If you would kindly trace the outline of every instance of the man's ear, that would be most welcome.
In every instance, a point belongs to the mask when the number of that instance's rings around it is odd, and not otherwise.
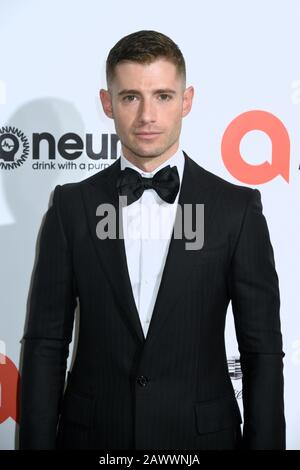
[[[194,95],[194,90],[193,86],[189,86],[184,92],[183,98],[182,117],[184,117],[190,112]]]
[[[110,92],[109,91],[104,89],[100,89],[99,94],[100,99],[102,104],[103,110],[107,117],[113,119],[112,101]]]

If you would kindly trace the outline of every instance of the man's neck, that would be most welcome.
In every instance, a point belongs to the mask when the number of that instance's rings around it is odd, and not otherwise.
[[[145,172],[153,172],[157,168],[163,163],[170,159],[178,151],[179,145],[179,141],[176,145],[171,147],[168,151],[161,155],[154,157],[140,157],[131,153],[127,151],[127,149],[122,147],[122,151],[125,158],[134,165],[141,170]]]

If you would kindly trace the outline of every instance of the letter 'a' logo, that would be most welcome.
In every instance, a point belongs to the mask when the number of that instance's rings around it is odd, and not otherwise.
[[[231,174],[241,182],[249,184],[262,184],[272,180],[277,176],[280,175],[289,183],[290,153],[290,140],[287,130],[281,121],[275,116],[269,112],[258,110],[252,110],[239,115],[229,124],[224,133],[221,146],[222,159],[226,167]],[[272,162],[265,161],[264,163],[256,165],[249,164],[243,158],[240,152],[240,144],[243,137],[249,132],[254,130],[258,130],[267,134],[271,141],[272,145]]]
[[[15,365],[11,359],[5,355],[0,352],[0,424],[10,417],[17,422],[19,422],[19,399],[20,379],[20,375]]]

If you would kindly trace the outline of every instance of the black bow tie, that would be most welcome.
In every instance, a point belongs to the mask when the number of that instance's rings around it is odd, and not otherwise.
[[[128,167],[121,171],[117,181],[118,194],[122,196],[127,196],[127,205],[129,205],[141,197],[145,189],[154,189],[163,200],[169,203],[173,203],[175,200],[179,189],[180,183],[177,167],[173,166],[172,168],[168,165],[159,170],[152,178],[144,177],[137,171]]]

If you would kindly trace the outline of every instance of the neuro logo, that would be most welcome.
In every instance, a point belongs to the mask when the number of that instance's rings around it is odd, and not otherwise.
[[[24,135],[22,131],[14,127],[8,126],[0,128],[0,169],[13,169],[17,168],[22,165],[27,158],[29,153],[29,143],[28,138]]]
[[[13,362],[5,355],[0,352],[0,424],[10,417],[15,421],[19,423],[19,411],[18,406],[19,400],[18,400],[20,380],[20,376],[18,370]]]

